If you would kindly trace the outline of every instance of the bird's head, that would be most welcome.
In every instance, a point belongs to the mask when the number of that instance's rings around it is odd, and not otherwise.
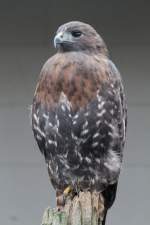
[[[107,48],[103,40],[93,27],[88,24],[82,22],[76,21],[71,21],[73,22],[66,23],[60,26],[57,31],[54,40],[54,45],[57,49],[59,52],[78,51],[84,51],[88,53],[100,53],[106,55],[107,55]]]

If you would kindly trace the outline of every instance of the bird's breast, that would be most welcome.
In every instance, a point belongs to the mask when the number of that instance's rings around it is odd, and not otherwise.
[[[66,95],[74,110],[78,110],[78,109],[87,105],[96,95],[98,90],[100,90],[101,86],[108,81],[107,64],[107,60],[97,56],[90,56],[78,54],[58,54],[51,58],[47,62],[42,69],[40,79],[36,91],[36,99],[49,107],[54,107],[59,103],[60,97],[62,93]]]

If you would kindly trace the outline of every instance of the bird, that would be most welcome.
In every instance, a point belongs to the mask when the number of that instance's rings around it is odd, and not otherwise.
[[[77,194],[81,191],[86,191],[102,193],[104,198],[105,214],[103,224],[104,225],[108,209],[113,205],[116,195],[119,176],[123,158],[123,151],[126,137],[127,117],[127,107],[125,93],[122,78],[117,68],[110,58],[107,47],[103,39],[91,25],[78,21],[71,21],[60,26],[58,29],[54,38],[54,45],[57,53],[50,57],[43,66],[40,73],[32,103],[32,128],[35,139],[41,152],[44,156],[51,182],[56,192],[57,197],[66,195],[71,191]],[[58,208],[64,202],[58,201]]]

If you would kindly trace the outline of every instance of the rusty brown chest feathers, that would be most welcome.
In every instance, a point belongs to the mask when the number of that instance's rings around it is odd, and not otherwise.
[[[103,57],[105,56],[97,55],[92,56],[88,55],[79,53],[65,53],[57,54],[48,60],[43,67],[41,72],[39,81],[36,89],[35,96],[36,102],[41,103],[49,108],[53,108],[58,104],[61,94],[64,93],[67,97],[71,104],[73,109],[77,111],[80,107],[84,107],[91,100],[96,96],[97,90],[100,90],[101,85],[106,82],[107,82],[109,78],[108,73],[107,58]]]

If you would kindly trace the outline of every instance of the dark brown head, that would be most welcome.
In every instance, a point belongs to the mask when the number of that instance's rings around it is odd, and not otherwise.
[[[63,25],[58,28],[56,35],[54,39],[54,44],[56,48],[57,48],[59,52],[76,51],[84,51],[88,53],[100,53],[106,55],[107,55],[107,49],[105,44],[103,40],[93,27],[88,24],[81,22],[77,21],[73,21]]]

